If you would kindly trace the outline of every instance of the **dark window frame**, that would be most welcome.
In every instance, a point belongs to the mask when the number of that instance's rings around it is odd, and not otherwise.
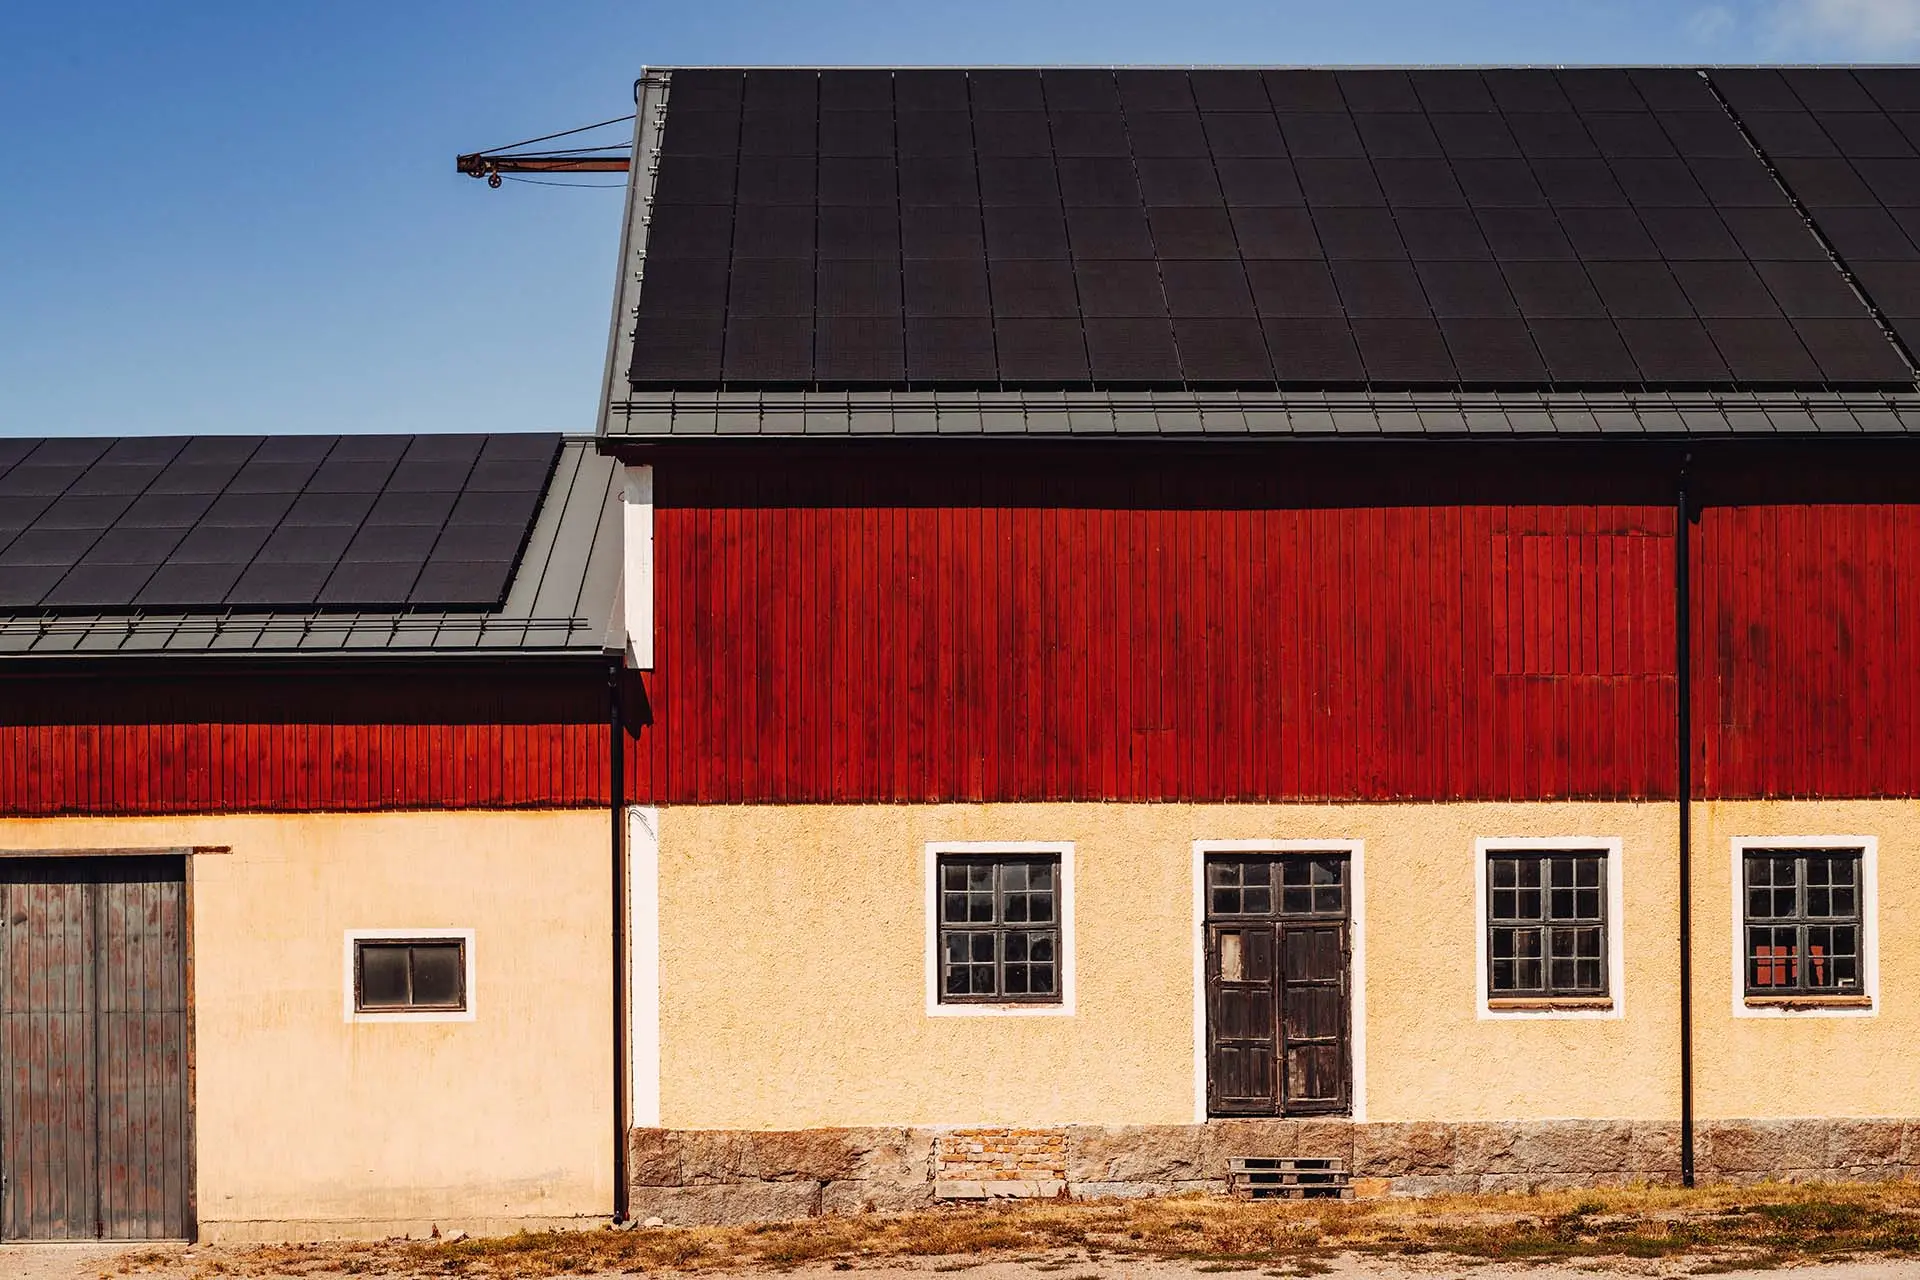
[[[1747,845],[1740,848],[1741,950],[1742,992],[1745,999],[1867,998],[1869,954],[1866,923],[1866,848],[1861,845],[1810,844],[1793,846]],[[1774,952],[1762,957],[1756,951],[1756,935],[1765,930],[1771,935],[1766,944]],[[1835,932],[1851,929],[1851,951],[1837,950]],[[1835,865],[1850,866],[1850,879],[1843,884],[1832,879]],[[1767,894],[1768,914],[1754,913],[1758,894]],[[1784,955],[1776,954],[1784,934],[1791,934],[1790,950]],[[1782,884],[1777,876],[1783,865],[1791,871],[1791,883]],[[1824,882],[1815,882],[1814,861],[1823,863]],[[1778,911],[1782,893],[1790,895],[1785,914]],[[1767,870],[1767,884],[1756,883],[1755,871]],[[1815,954],[1815,935],[1826,934],[1821,950]],[[1771,982],[1755,982],[1763,966]],[[1831,980],[1823,983],[1811,980],[1824,971]],[[1843,901],[1851,904],[1846,910],[1837,909]]]
[[[934,857],[934,984],[936,1003],[944,1006],[1062,1008],[1066,1005],[1066,858],[1064,850],[936,850]],[[950,937],[990,938],[991,960],[952,960],[949,955]],[[1016,966],[1030,987],[1037,966],[1051,969],[1051,988],[1043,991],[1008,991],[1010,966]],[[992,990],[950,991],[951,974],[957,966],[969,970],[969,988],[982,969],[992,969]],[[986,869],[991,883],[983,890],[970,879],[965,888],[950,888],[949,869]],[[1039,921],[1031,918],[1035,894],[1050,898],[1048,917]],[[949,918],[955,896],[964,899],[969,912],[966,920]],[[990,900],[990,916],[974,917],[971,910],[984,894]],[[1038,867],[1050,873],[1047,887],[1032,887],[1032,871]],[[1035,940],[1046,942],[1052,959],[1033,959]],[[1009,919],[1009,899],[1021,898],[1023,919]],[[1019,939],[1021,957],[1009,958],[1010,940]],[[1007,872],[1016,867],[1024,869],[1019,885]]]
[[[472,1009],[469,976],[469,939],[463,935],[422,935],[399,937],[354,937],[353,942],[353,997],[355,1014],[377,1016],[425,1014],[466,1014]],[[408,1000],[400,1004],[367,1004],[365,992],[365,962],[369,950],[405,949],[407,956]],[[458,976],[458,993],[454,1002],[417,1002],[412,998],[415,979],[414,953],[416,949],[452,949],[455,953],[455,971]]]
[[[1540,848],[1493,844],[1485,847],[1480,871],[1485,898],[1484,917],[1480,923],[1486,952],[1484,970],[1488,1005],[1512,1001],[1609,1001],[1613,999],[1611,896],[1615,874],[1612,847],[1570,845]],[[1593,966],[1594,981],[1582,980],[1582,965]],[[1524,981],[1531,965],[1538,981]],[[1595,869],[1590,881],[1582,872],[1588,865]],[[1597,939],[1597,948],[1581,945],[1589,938]]]

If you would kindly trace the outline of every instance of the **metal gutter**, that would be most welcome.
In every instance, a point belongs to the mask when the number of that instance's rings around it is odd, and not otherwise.
[[[629,1097],[627,1004],[629,997],[628,882],[625,840],[624,729],[622,701],[623,661],[614,659],[607,667],[609,702],[609,785],[611,834],[613,1042],[614,1181],[613,1221],[625,1222],[629,1215]]]
[[[1681,1165],[1682,1186],[1691,1187],[1695,1184],[1692,940],[1691,798],[1692,782],[1690,524],[1692,516],[1688,490],[1688,473],[1692,458],[1689,453],[1682,458],[1676,491],[1675,570],[1676,671],[1677,677],[1678,921],[1679,928]]]

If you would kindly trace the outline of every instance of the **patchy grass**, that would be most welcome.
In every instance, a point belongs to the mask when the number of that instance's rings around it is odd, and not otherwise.
[[[713,1271],[928,1259],[934,1271],[953,1271],[986,1257],[1025,1262],[1041,1273],[1084,1267],[1083,1256],[1185,1260],[1204,1273],[1324,1274],[1327,1259],[1341,1254],[1386,1257],[1441,1256],[1463,1262],[1664,1259],[1691,1263],[1694,1275],[1852,1256],[1920,1256],[1920,1185],[1885,1185],[1721,1187],[1689,1191],[1661,1188],[1334,1202],[1242,1201],[1196,1196],[1152,1200],[1002,1203],[893,1216],[873,1214],[734,1228],[671,1228],[542,1233],[480,1239],[218,1249],[179,1254],[135,1254],[122,1261],[121,1273],[168,1272],[214,1277],[361,1275],[519,1280],[567,1275]]]

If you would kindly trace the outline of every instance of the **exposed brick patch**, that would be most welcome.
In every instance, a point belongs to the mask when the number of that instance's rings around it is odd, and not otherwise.
[[[1055,1195],[1065,1188],[1068,1140],[1065,1129],[979,1128],[950,1131],[939,1136],[935,1144],[934,1186],[936,1198],[1030,1197]]]

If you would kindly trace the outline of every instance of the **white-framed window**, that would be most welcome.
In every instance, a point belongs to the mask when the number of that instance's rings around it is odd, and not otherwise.
[[[926,1012],[931,1016],[1072,1016],[1075,1002],[1073,860],[1072,842],[933,842],[926,845]]]
[[[1736,837],[1731,841],[1732,1013],[1741,1018],[1820,1017],[1872,1017],[1878,1013],[1877,839],[1868,835]]]
[[[1624,858],[1621,838],[1569,837],[1477,838],[1474,853],[1477,1015],[1482,1019],[1617,1018],[1624,1016]]]
[[[471,929],[421,928],[347,930],[343,947],[343,1014],[347,1022],[454,1022],[475,1020],[475,931]]]

